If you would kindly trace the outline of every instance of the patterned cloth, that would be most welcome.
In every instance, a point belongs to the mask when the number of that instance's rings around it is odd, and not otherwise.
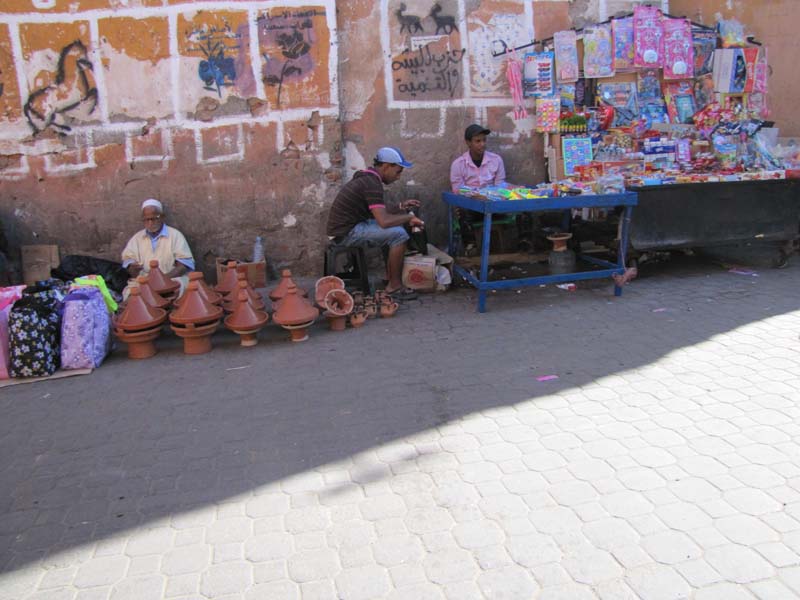
[[[101,291],[96,288],[84,288],[71,292],[64,300],[64,312],[61,329],[61,365],[63,369],[99,368],[110,348],[110,317]]]
[[[61,317],[61,302],[63,295],[60,285],[49,282],[40,282],[35,286],[30,286],[24,290],[22,298],[16,301],[10,313],[8,322],[9,334],[9,354],[10,364],[9,373],[11,377],[31,377],[52,375],[58,368],[60,363],[59,340]]]

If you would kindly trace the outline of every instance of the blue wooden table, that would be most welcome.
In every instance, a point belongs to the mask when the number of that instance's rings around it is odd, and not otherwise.
[[[453,214],[456,207],[484,214],[483,221],[480,272],[479,279],[456,263],[454,267],[457,273],[478,289],[478,312],[485,312],[487,293],[492,290],[508,289],[534,285],[563,283],[589,279],[610,277],[614,274],[622,274],[625,270],[625,251],[628,245],[632,210],[638,201],[636,192],[627,192],[619,194],[569,196],[563,197],[523,200],[508,200],[496,201],[476,199],[444,191],[442,198],[448,207],[449,253],[454,255],[453,222]],[[620,243],[617,264],[590,256],[579,254],[578,258],[591,264],[605,268],[597,270],[496,281],[489,281],[488,277],[492,219],[494,214],[553,211],[560,211],[582,208],[613,208],[619,206],[624,207],[620,231]],[[622,291],[621,287],[615,285],[614,295],[620,296]]]

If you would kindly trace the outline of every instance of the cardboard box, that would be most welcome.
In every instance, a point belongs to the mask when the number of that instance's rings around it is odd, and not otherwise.
[[[249,283],[255,288],[262,288],[266,287],[266,260],[255,263],[249,262],[237,262],[237,269],[244,269]],[[225,259],[216,258],[216,276],[219,284],[228,268]]]
[[[32,285],[37,281],[50,278],[50,270],[58,266],[60,262],[59,249],[58,245],[23,245],[21,248],[23,278],[25,285]]]
[[[436,288],[436,274],[437,262],[435,257],[419,255],[415,255],[405,257],[403,266],[402,277],[403,286],[420,291],[434,291]]]
[[[453,258],[429,243],[427,247],[428,255],[414,255],[405,257],[402,275],[403,286],[420,291],[432,292],[440,289],[437,279],[437,270],[441,267],[447,268],[452,277]]]

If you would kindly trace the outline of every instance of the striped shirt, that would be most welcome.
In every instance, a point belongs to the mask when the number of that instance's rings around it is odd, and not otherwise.
[[[340,237],[347,235],[356,224],[374,218],[371,212],[373,208],[384,207],[384,186],[379,174],[372,169],[356,172],[351,180],[340,189],[330,209],[326,230],[327,236]]]
[[[476,166],[468,151],[456,159],[451,166],[450,179],[452,191],[457,194],[459,187],[466,187],[479,188],[491,185],[500,185],[505,183],[506,175],[502,158],[498,155],[489,151],[485,151],[480,168]]]

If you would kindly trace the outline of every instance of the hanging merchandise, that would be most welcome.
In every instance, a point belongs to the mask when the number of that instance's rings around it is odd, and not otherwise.
[[[571,30],[555,32],[553,40],[555,56],[556,72],[556,77],[558,82],[574,82],[578,80],[579,74],[579,67],[577,47],[577,39],[575,31]]]
[[[636,89],[636,83],[598,83],[598,97],[600,102],[613,107],[615,111],[615,115],[613,126],[617,127],[630,125],[637,118],[639,113]]]
[[[691,24],[687,19],[680,19],[671,18],[663,20],[664,42],[664,79],[691,79],[694,75],[694,53],[692,41]]]
[[[523,77],[522,73],[523,67],[520,60],[514,55],[508,59],[506,66],[506,74],[514,105],[514,109],[513,114],[515,119],[519,120],[527,117],[527,111],[524,106],[523,81]]]
[[[619,72],[632,70],[634,67],[634,37],[633,18],[627,17],[628,18],[612,19],[613,48],[614,54],[613,65],[615,70]]]
[[[561,108],[572,113],[575,109],[576,103],[576,83],[566,83],[564,84],[558,84],[557,91],[560,98]]]
[[[555,88],[553,77],[554,56],[553,52],[545,51],[547,52],[531,52],[526,54],[524,64],[522,86],[525,97],[531,97],[552,96]]]
[[[692,117],[697,111],[695,99],[693,93],[693,82],[685,81],[664,82],[664,94],[671,123],[685,124],[692,123]]]
[[[634,10],[634,65],[642,67],[659,67],[663,65],[664,42],[663,37],[662,12],[658,9],[650,6],[636,6]]]
[[[715,101],[715,94],[713,77],[711,73],[708,73],[694,79],[694,94],[696,106],[698,110],[702,109],[709,104]]]
[[[639,103],[644,104],[659,102],[663,102],[663,96],[661,90],[659,74],[658,69],[642,69],[637,74],[637,88]]]
[[[584,76],[595,78],[609,77],[615,75],[614,64],[614,57],[612,45],[612,33],[610,24],[599,24],[584,29],[583,45],[584,49]]]
[[[575,174],[577,166],[581,166],[587,164],[592,161],[592,147],[591,138],[587,137],[575,137],[573,138],[562,138],[562,151],[565,174],[570,175]]]
[[[755,70],[753,92],[767,94],[767,80],[769,68],[767,58],[767,47],[762,47],[755,65]]]
[[[728,20],[722,19],[720,14],[717,13],[717,25],[723,48],[737,48],[746,46],[746,39],[743,25],[737,20],[733,18]]]
[[[717,35],[715,31],[702,29],[692,29],[692,39],[694,62],[694,70],[695,76],[700,76],[712,72],[713,64],[713,57],[717,42]]]
[[[561,109],[561,99],[558,96],[549,98],[536,98],[536,132],[559,132],[559,121]]]

